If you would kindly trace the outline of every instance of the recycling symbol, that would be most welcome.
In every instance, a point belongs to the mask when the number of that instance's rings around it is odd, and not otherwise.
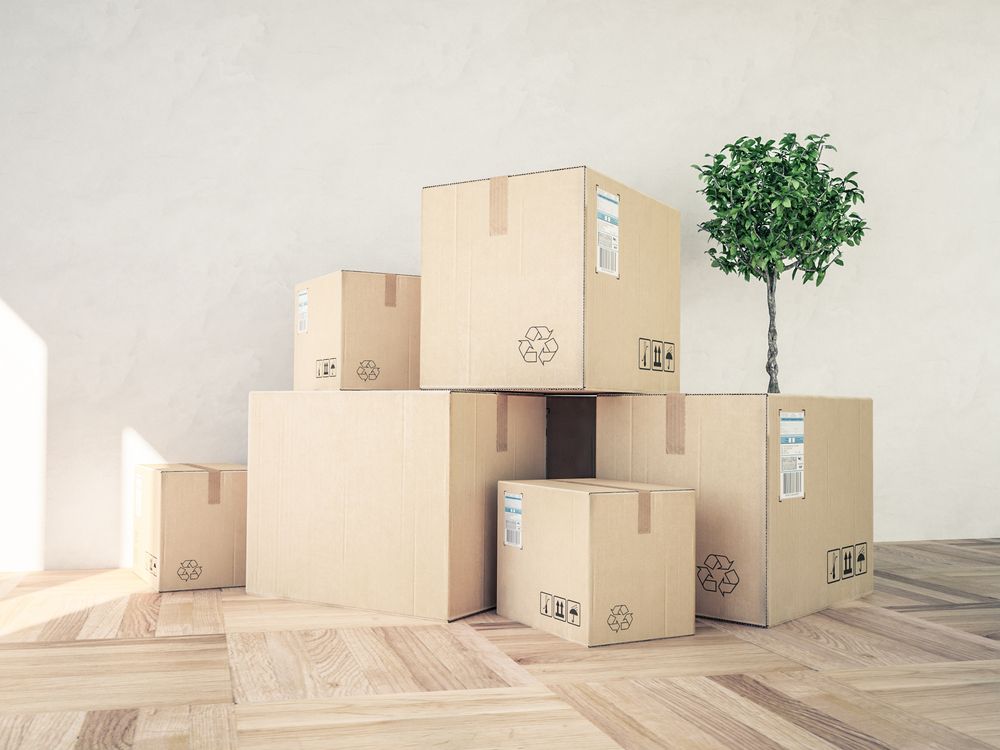
[[[732,561],[727,556],[719,554],[709,554],[702,565],[698,565],[698,578],[703,589],[710,592],[718,592],[723,596],[733,591],[739,583],[740,579]]]
[[[182,561],[176,573],[180,579],[184,581],[190,581],[197,580],[202,573],[202,566],[196,560],[191,559]]]
[[[633,614],[629,609],[626,603],[625,604],[613,605],[610,609],[611,614],[607,617],[607,623],[610,629],[615,632],[623,631],[629,629],[633,621]]]
[[[553,330],[545,326],[531,326],[527,330],[523,338],[519,339],[519,351],[524,361],[530,363],[539,363],[543,365],[552,360],[558,350],[558,344],[553,336]]]
[[[356,371],[359,378],[363,381],[369,381],[376,380],[380,373],[380,369],[373,360],[367,359],[360,362]]]

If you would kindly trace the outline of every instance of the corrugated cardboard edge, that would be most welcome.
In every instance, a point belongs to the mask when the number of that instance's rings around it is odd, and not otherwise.
[[[762,542],[763,550],[764,573],[763,578],[763,597],[764,627],[771,627],[770,604],[768,590],[769,578],[768,565],[769,561],[768,550],[770,534],[770,521],[768,509],[768,487],[770,467],[769,462],[770,416],[770,394],[764,394],[764,418],[765,424],[763,449],[764,453],[764,485],[762,493],[764,520],[764,537]]]

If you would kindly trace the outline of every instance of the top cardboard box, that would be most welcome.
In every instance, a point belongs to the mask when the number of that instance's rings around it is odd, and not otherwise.
[[[679,212],[589,168],[578,167],[423,188],[422,201],[421,388],[657,394],[679,390],[680,309],[679,304]]]
[[[420,278],[415,276],[344,270],[303,282],[295,286],[295,312],[293,381],[295,390],[379,390],[414,389],[419,386]]]

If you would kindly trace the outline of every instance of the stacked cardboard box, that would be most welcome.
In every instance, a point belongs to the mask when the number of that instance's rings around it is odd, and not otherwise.
[[[679,213],[585,166],[428,187],[422,192],[422,277],[342,271],[296,287],[294,392],[250,394],[247,591],[449,620],[489,608],[588,646],[692,633],[697,588],[699,613],[768,626],[871,591],[871,404],[867,401],[757,395],[686,397],[680,393]]]
[[[133,571],[159,592],[210,588],[243,586],[245,581],[246,507],[246,467],[232,464],[161,464],[137,466],[134,499],[135,507]]]

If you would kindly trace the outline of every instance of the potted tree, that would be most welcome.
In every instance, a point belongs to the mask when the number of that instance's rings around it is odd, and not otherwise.
[[[742,137],[715,154],[706,154],[707,164],[692,165],[705,185],[699,192],[704,195],[714,217],[698,225],[715,242],[707,250],[712,266],[743,277],[745,282],[756,278],[765,282],[769,320],[766,371],[769,377],[768,393],[779,393],[775,296],[778,277],[789,270],[794,278],[801,276],[803,283],[821,284],[832,265],[843,266],[843,246],[858,246],[867,228],[866,221],[853,210],[857,203],[864,203],[864,195],[854,178],[856,171],[839,178],[822,159],[824,150],[837,150],[827,142],[828,135],[807,135],[801,143],[794,133],[786,133],[779,141]]]

